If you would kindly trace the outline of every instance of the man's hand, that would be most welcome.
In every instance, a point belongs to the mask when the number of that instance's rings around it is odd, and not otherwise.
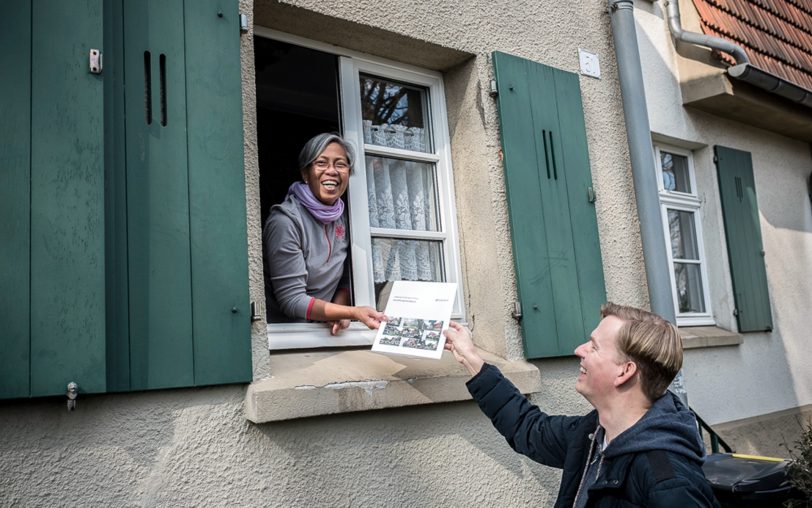
[[[445,349],[451,351],[457,361],[464,365],[472,376],[478,374],[485,362],[478,353],[472,341],[471,332],[465,327],[455,322],[451,321],[448,328],[444,333],[446,337]]]
[[[354,319],[360,321],[370,329],[377,329],[380,325],[380,324],[388,319],[385,314],[371,307],[365,306],[360,306],[358,307],[352,307],[354,316]]]

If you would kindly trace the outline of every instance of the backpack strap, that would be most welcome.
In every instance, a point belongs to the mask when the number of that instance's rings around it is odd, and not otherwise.
[[[655,482],[657,483],[674,477],[675,475],[673,468],[668,458],[667,452],[663,450],[651,450],[645,453],[655,478]]]

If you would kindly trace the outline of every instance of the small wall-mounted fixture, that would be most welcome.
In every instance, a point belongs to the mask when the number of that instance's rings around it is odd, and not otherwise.
[[[248,19],[246,14],[242,13],[239,14],[240,26],[240,31],[243,33],[247,33],[249,29],[248,24]]]
[[[581,74],[600,79],[600,68],[598,55],[582,49],[578,49],[579,56],[580,68]]]

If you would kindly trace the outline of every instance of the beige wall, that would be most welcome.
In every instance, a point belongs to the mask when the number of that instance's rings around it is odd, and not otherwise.
[[[812,371],[806,364],[812,348],[809,342],[807,309],[812,297],[812,215],[806,183],[812,169],[812,151],[807,143],[682,106],[680,82],[720,70],[683,57],[696,55],[697,50],[676,53],[667,28],[662,3],[636,2],[637,33],[645,74],[646,97],[652,131],[657,139],[668,138],[670,142],[693,150],[698,188],[702,202],[702,220],[714,317],[718,326],[735,330],[734,305],[712,147],[720,145],[750,152],[752,156],[774,329],[772,333],[748,333],[740,346],[690,350],[686,354],[684,371],[690,404],[710,423],[729,422],[812,404]],[[696,29],[696,11],[690,11],[690,2],[681,2],[685,29]]]
[[[67,413],[62,399],[4,402],[0,412],[0,505],[129,506],[473,506],[550,506],[555,499],[559,474],[515,455],[472,402],[367,412],[258,425],[247,422],[243,414],[244,386],[83,397],[74,413]],[[581,78],[582,91],[608,295],[615,301],[637,305],[647,304],[639,236],[617,78],[605,4],[591,1],[552,2],[436,2],[428,1],[308,0],[283,4],[242,0],[242,8],[259,24],[443,72],[446,87],[467,312],[482,347],[511,358],[521,358],[520,330],[509,314],[516,298],[495,102],[487,93],[492,73],[489,54],[497,49],[573,72],[578,70],[578,47],[599,54],[602,79]],[[251,300],[263,300],[252,40],[251,32],[242,37]],[[576,361],[564,359],[539,362],[543,388],[534,398],[551,412],[582,414],[589,407],[573,390]],[[254,376],[260,378],[270,376],[263,322],[253,326]]]

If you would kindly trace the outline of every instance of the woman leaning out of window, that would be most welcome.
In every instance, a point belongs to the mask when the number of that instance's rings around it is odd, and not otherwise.
[[[376,329],[386,316],[372,307],[350,305],[349,280],[347,265],[347,218],[341,197],[346,191],[354,160],[353,148],[337,134],[323,133],[311,138],[300,152],[298,161],[302,180],[292,184],[284,201],[272,207],[263,231],[266,269],[265,271],[268,322],[318,321],[327,322],[332,335],[349,326],[351,320],[359,320],[371,329]]]

